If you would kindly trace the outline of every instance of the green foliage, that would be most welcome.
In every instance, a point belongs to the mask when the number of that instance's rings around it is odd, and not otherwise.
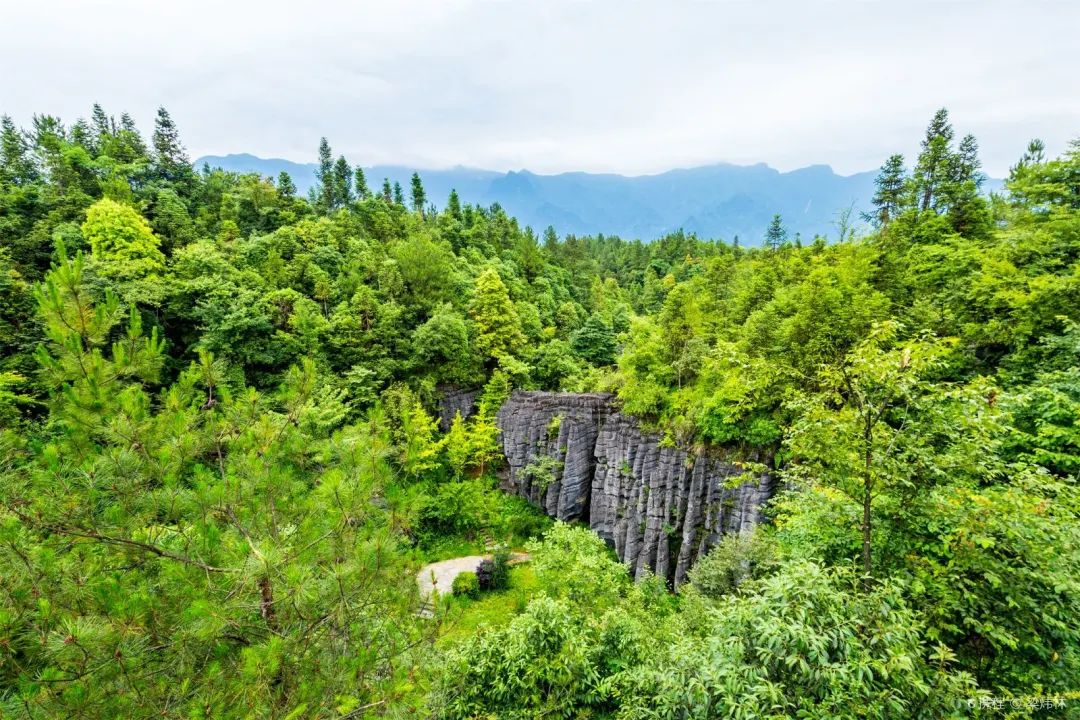
[[[0,715],[16,717],[436,715],[935,717],[963,716],[967,697],[1048,693],[1080,684],[1079,520],[1080,419],[1080,144],[1053,159],[1033,140],[998,196],[984,198],[976,140],[955,133],[944,110],[934,115],[914,162],[890,156],[877,180],[871,233],[860,237],[842,212],[836,241],[803,245],[776,217],[763,249],[674,232],[650,242],[534,233],[496,207],[471,206],[452,193],[443,212],[430,205],[421,182],[371,193],[364,172],[320,142],[317,184],[310,199],[297,198],[293,182],[191,167],[176,126],[163,108],[147,141],[126,114],[115,118],[96,105],[87,121],[37,116],[26,130],[0,120]],[[495,416],[514,388],[614,391],[627,412],[676,443],[773,473],[784,490],[769,508],[774,526],[751,537],[721,538],[676,598],[654,577],[635,584],[596,534],[551,522],[525,501],[495,489],[502,452]],[[440,624],[417,617],[414,559],[500,540],[519,542],[548,532],[531,546],[536,583],[476,600],[452,600],[443,610],[499,605],[487,630],[455,632],[445,659],[430,654]],[[431,413],[443,383],[481,389],[476,414],[440,433]],[[547,485],[561,470],[551,457],[526,469],[534,484]],[[421,699],[432,676],[439,678],[428,708]]]
[[[510,550],[505,546],[499,546],[494,552],[492,558],[492,569],[490,581],[490,589],[495,590],[504,590],[509,587],[510,575]]]
[[[476,573],[467,571],[459,574],[455,577],[452,583],[452,595],[468,597],[474,599],[479,598],[481,589]]]
[[[556,479],[562,473],[563,463],[550,456],[538,456],[521,469],[520,476],[530,482],[531,487],[537,488],[542,494]]]
[[[863,718],[907,717],[914,718],[964,717],[968,708],[966,700],[975,694],[971,676],[952,670],[952,655],[943,645],[928,651],[922,640],[915,612],[906,604],[901,587],[885,584],[867,596],[857,593],[854,573],[795,563],[782,572],[758,582],[748,591],[709,611],[699,632],[678,640],[629,673],[622,694],[626,717],[757,717],[768,707],[766,717]]]
[[[1,562],[9,590],[1,604],[3,659],[3,713],[116,717],[175,707],[189,715],[264,714],[271,708],[330,708],[348,699],[357,705],[400,695],[401,662],[408,666],[423,652],[426,631],[414,616],[415,587],[397,547],[401,541],[375,501],[391,472],[376,450],[381,442],[362,427],[333,430],[341,421],[326,418],[334,403],[319,394],[315,366],[310,361],[289,372],[275,397],[222,384],[228,370],[206,353],[155,398],[147,390],[160,374],[163,344],[142,334],[138,313],[130,313],[126,332],[113,332],[125,314],[111,293],[100,306],[88,301],[81,258],[61,258],[37,296],[50,344],[39,353],[50,388],[52,432],[36,454],[5,473],[0,503]],[[355,654],[353,647],[380,647],[378,654]]]
[[[470,312],[476,331],[474,342],[478,351],[488,362],[500,360],[504,356],[514,356],[525,343],[517,313],[511,301],[506,287],[496,271],[489,267],[477,277]]]
[[[704,596],[717,599],[734,592],[748,580],[762,576],[776,564],[775,551],[770,539],[763,530],[739,533],[724,536],[690,571],[689,576],[692,586]]]
[[[615,359],[616,346],[614,334],[609,324],[596,315],[592,315],[586,321],[583,326],[573,334],[572,347],[575,353],[585,360],[595,365],[612,365]]]
[[[602,608],[614,603],[617,598],[628,591],[631,584],[626,568],[614,561],[610,552],[601,540],[588,529],[557,522],[545,535],[543,541],[530,544],[528,549],[541,586],[552,597],[565,600],[580,608]]]

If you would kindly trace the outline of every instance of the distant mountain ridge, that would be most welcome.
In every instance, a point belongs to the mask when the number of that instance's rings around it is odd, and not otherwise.
[[[835,235],[836,214],[851,206],[857,213],[870,207],[877,170],[846,176],[838,175],[828,165],[814,165],[783,173],[763,163],[744,166],[723,163],[638,176],[574,172],[543,176],[525,170],[506,173],[461,167],[439,170],[419,169],[429,200],[442,208],[451,189],[456,189],[462,201],[487,206],[497,202],[524,225],[531,225],[538,233],[551,224],[559,234],[604,234],[648,241],[680,228],[703,237],[733,240],[737,235],[743,245],[759,245],[773,214],[780,213],[790,234],[800,233],[807,241],[816,234]],[[282,170],[289,173],[302,194],[315,183],[315,165],[261,158],[248,154],[200,157],[195,163],[237,172],[254,172],[275,178]],[[371,189],[380,187],[384,177],[408,190],[413,168],[401,166],[364,167]]]

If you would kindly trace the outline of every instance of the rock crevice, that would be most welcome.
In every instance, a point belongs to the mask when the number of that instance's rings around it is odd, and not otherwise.
[[[636,578],[649,570],[677,586],[685,580],[687,571],[723,534],[744,531],[762,520],[762,505],[775,493],[775,477],[769,470],[751,476],[718,448],[696,452],[662,444],[658,435],[642,430],[634,419],[619,412],[612,395],[515,391],[499,411],[496,418],[508,467],[501,485],[504,490],[524,497],[558,520],[585,522],[614,549]]]

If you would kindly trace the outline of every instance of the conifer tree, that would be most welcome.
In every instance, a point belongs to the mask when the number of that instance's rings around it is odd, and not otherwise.
[[[315,193],[317,210],[326,215],[334,208],[334,163],[331,149],[326,138],[321,137],[318,153],[318,166],[315,173],[318,185]]]
[[[158,107],[152,139],[154,150],[154,158],[158,177],[164,180],[175,183],[191,174],[191,162],[180,140],[178,130],[170,115],[164,107]]]
[[[514,356],[525,343],[525,339],[522,333],[518,314],[511,300],[507,289],[499,275],[493,268],[487,268],[476,278],[474,295],[470,307],[470,315],[476,329],[474,346],[489,366],[494,366],[502,356]]]
[[[426,200],[426,194],[420,177],[418,173],[414,172],[411,178],[411,198],[413,210],[418,213],[422,214]]]
[[[277,183],[278,195],[282,198],[295,198],[297,190],[296,186],[288,172],[282,171],[278,174]]]
[[[879,226],[884,227],[899,214],[904,203],[907,185],[906,170],[904,166],[904,157],[900,154],[893,154],[888,159],[875,179],[875,193],[873,197],[873,203],[876,209],[875,213],[867,218]]]
[[[782,219],[780,214],[775,214],[765,235],[765,246],[771,250],[779,249],[786,242],[788,235],[786,228],[783,226]]]
[[[116,135],[116,142],[110,155],[121,162],[128,163],[134,163],[149,160],[149,155],[147,146],[130,115],[126,112],[121,114],[120,128]]]
[[[936,112],[927,129],[913,175],[912,180],[918,201],[919,209],[924,211],[937,208],[943,185],[951,179],[951,144],[954,137],[954,131],[949,121],[948,112],[944,107]]]
[[[116,131],[115,122],[105,112],[102,106],[98,103],[94,103],[91,116],[91,121],[92,129],[95,134],[99,149],[108,136],[114,135]]]
[[[89,125],[84,119],[81,118],[73,124],[69,134],[69,138],[72,143],[84,149],[93,156],[96,152],[93,135]]]
[[[383,200],[388,204],[393,203],[393,190],[390,182],[388,178],[384,178],[381,193]]]
[[[405,200],[402,187],[399,182],[395,181],[393,184],[393,202],[396,204],[404,207],[405,203]]]
[[[353,173],[352,169],[344,156],[339,156],[333,167],[333,195],[332,208],[337,209],[344,207],[351,203],[354,198],[352,188]]]
[[[363,168],[357,164],[354,173],[354,191],[357,199],[361,201],[368,199],[371,195]]]
[[[549,224],[544,231],[543,240],[543,246],[549,253],[553,253],[558,250],[559,244],[559,239],[554,227]]]
[[[977,188],[981,186],[985,179],[980,171],[981,163],[978,157],[978,145],[975,137],[971,134],[967,134],[960,142],[955,159],[954,182],[973,182]]]
[[[447,212],[452,219],[460,221],[462,218],[462,211],[459,196],[454,188],[450,192],[447,203]]]
[[[36,179],[38,174],[29,153],[29,149],[25,139],[9,116],[5,115],[0,118],[0,184],[4,183],[18,185],[29,183]]]

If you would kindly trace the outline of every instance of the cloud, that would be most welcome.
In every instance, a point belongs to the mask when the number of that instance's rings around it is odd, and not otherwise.
[[[637,173],[715,162],[768,162],[782,169],[827,162],[842,172],[866,170],[894,151],[915,152],[924,125],[937,106],[949,106],[958,132],[979,136],[987,171],[1001,176],[1032,136],[1042,136],[1054,152],[1080,132],[1080,95],[1070,91],[1080,55],[1072,30],[1080,25],[1080,3],[972,2],[548,3],[410,2],[213,2],[161,3],[133,0],[92,3],[71,1],[22,3],[6,10],[0,33],[0,109],[27,123],[34,111],[78,118],[97,100],[115,114],[127,109],[146,127],[159,103],[171,109],[193,154],[239,152],[309,161],[321,135],[355,162],[441,167],[459,164],[496,169],[583,170]]]

